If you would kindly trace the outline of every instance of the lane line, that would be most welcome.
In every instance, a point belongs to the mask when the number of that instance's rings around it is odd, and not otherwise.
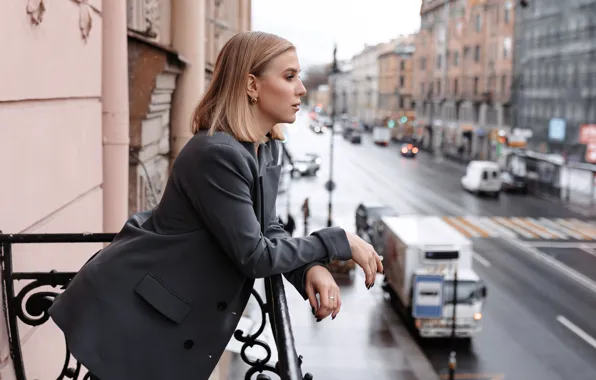
[[[596,257],[596,251],[594,248],[584,245],[586,244],[581,244],[583,245],[580,245],[579,249],[595,257]]]
[[[482,256],[474,252],[472,256],[473,258],[474,259],[475,259],[484,266],[488,268],[492,266],[492,264],[486,259]]]
[[[591,346],[596,349],[596,339],[595,339],[579,327],[570,321],[562,315],[558,315],[556,318],[557,321],[574,333],[583,340]]]
[[[535,248],[531,247],[516,239],[503,239],[504,242],[512,245],[528,253],[535,258],[549,265],[565,274],[594,293],[596,293],[596,282],[572,268],[551,257]]]

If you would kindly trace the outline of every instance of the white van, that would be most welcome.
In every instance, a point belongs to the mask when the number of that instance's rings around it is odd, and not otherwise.
[[[373,140],[375,144],[383,146],[388,146],[390,141],[391,135],[391,131],[390,129],[386,127],[376,126],[373,130]]]
[[[461,182],[462,186],[465,190],[473,192],[476,194],[483,193],[488,193],[497,198],[500,194],[501,189],[500,172],[500,167],[496,162],[490,161],[472,161],[468,164],[466,174],[462,177]]]

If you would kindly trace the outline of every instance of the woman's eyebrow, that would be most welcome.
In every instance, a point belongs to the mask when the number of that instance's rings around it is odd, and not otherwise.
[[[298,73],[302,70],[299,70],[293,67],[289,67],[291,68],[287,68],[284,72]]]

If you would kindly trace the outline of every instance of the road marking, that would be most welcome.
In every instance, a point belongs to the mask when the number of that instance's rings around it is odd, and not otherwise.
[[[534,226],[535,228],[539,228],[544,231],[559,239],[567,240],[569,239],[567,235],[557,230],[551,228],[545,225],[540,223],[537,219],[527,217],[522,219],[525,220],[527,224]]]
[[[538,237],[538,236],[530,231],[528,231],[518,224],[513,223],[511,220],[503,217],[497,217],[493,218],[494,221],[501,224],[510,229],[523,236],[523,237],[533,239]]]
[[[581,232],[591,237],[592,238],[596,238],[596,227],[593,226],[587,223],[585,223],[579,220],[574,218],[569,220],[571,224],[572,224]]]
[[[596,339],[595,339],[583,330],[563,316],[561,315],[556,316],[556,320],[566,327],[591,346],[596,349]]]
[[[562,225],[556,223],[548,219],[544,218],[540,218],[539,222],[543,225],[545,225],[554,230],[560,231],[574,238],[574,239],[583,240],[586,236],[579,233],[573,230]]]
[[[578,248],[585,252],[595,257],[596,257],[596,251],[594,248],[590,247],[585,244],[581,244]]]
[[[458,220],[453,217],[449,217],[445,216],[446,217],[442,217],[443,220],[454,228],[459,232],[465,236],[468,237],[477,237],[479,236],[476,232],[465,225]]]
[[[467,217],[472,221],[482,226],[498,231],[497,235],[504,235],[512,238],[516,238],[519,236],[514,232],[493,221],[490,217]]]
[[[516,217],[512,217],[511,222],[523,228],[544,239],[551,239],[554,237],[553,235],[548,233],[542,228],[538,226],[534,226],[534,225],[521,218]]]
[[[546,254],[516,239],[503,239],[503,241],[517,247],[533,256],[535,258],[549,265],[565,274],[591,291],[596,293],[596,282],[595,282],[586,276]]]
[[[560,218],[557,218],[555,221],[559,224],[569,229],[571,229],[575,231],[578,231],[581,235],[585,237],[585,240],[594,240],[589,235],[580,230],[578,230],[578,228],[568,221],[564,219]]]
[[[571,242],[562,242],[540,241],[525,241],[524,244],[531,247],[538,248],[543,248],[576,249],[582,249],[586,248],[589,249],[596,249],[596,243]]]
[[[475,252],[474,252],[472,257],[487,268],[492,266],[490,262],[486,259]]]
[[[489,234],[485,231],[477,226],[471,223],[464,217],[457,217],[457,220],[464,225],[478,233],[481,237],[485,238],[489,237]]]

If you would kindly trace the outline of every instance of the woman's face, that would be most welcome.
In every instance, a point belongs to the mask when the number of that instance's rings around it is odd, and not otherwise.
[[[262,123],[266,123],[268,127],[280,123],[293,123],[296,119],[296,113],[298,112],[300,103],[300,97],[306,95],[306,90],[299,76],[300,68],[297,56],[295,50],[290,50],[275,58],[270,62],[262,75],[254,79],[254,87],[256,92],[249,91],[249,96],[258,98],[258,103],[253,107],[257,107],[258,117]]]

